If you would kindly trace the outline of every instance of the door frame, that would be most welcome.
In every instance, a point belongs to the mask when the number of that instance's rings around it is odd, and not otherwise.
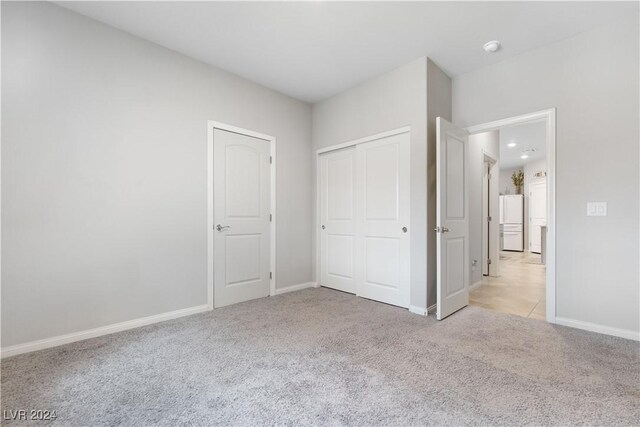
[[[316,208],[314,225],[315,229],[316,267],[315,276],[316,276],[315,287],[321,287],[321,261],[322,257],[321,250],[321,235],[320,231],[321,213],[321,199],[320,158],[321,154],[341,149],[350,147],[388,137],[400,134],[411,132],[411,126],[405,126],[354,140],[325,147],[316,150]]]
[[[482,161],[483,163],[483,169],[485,164],[490,162],[491,172],[492,176],[488,188],[487,202],[492,213],[492,219],[488,224],[488,242],[484,242],[484,225],[482,235],[482,262],[486,264],[487,260],[484,252],[492,262],[488,267],[488,277],[499,277],[499,256],[500,252],[499,245],[499,189],[498,185],[499,175],[499,160],[496,155],[483,149],[482,151],[483,155]],[[497,216],[493,208],[498,207]],[[485,221],[486,217],[483,215],[483,224]],[[485,251],[487,244],[490,249]],[[483,205],[485,196],[483,192]]]
[[[546,191],[547,189],[547,183],[546,178],[543,180],[528,184],[527,187],[526,193],[529,193],[529,199],[527,203],[527,252],[531,252],[532,233],[531,230],[531,209],[532,211],[531,197],[530,195],[532,186],[541,186],[543,183]]]
[[[546,145],[547,151],[546,155],[547,177],[547,232],[546,275],[546,320],[550,323],[556,323],[556,198],[556,107],[544,110],[485,123],[467,127],[467,131],[471,134],[481,133],[493,130],[498,130],[504,127],[537,122],[546,122]]]
[[[215,239],[214,226],[214,158],[214,130],[218,129],[268,141],[270,145],[270,211],[272,215],[270,225],[270,270],[272,274],[270,278],[270,296],[274,296],[276,292],[276,191],[276,138],[272,136],[215,121],[208,120],[207,157],[207,246],[208,267],[207,278],[207,297],[209,310],[214,310],[214,266],[215,262],[214,243]]]

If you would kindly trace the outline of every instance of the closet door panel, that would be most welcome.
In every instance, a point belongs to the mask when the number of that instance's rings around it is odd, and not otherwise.
[[[409,133],[404,133],[357,145],[356,149],[357,157],[357,229],[358,253],[357,294],[363,297],[403,307],[409,307],[410,241],[408,228],[410,224],[410,183],[409,164],[410,160]]]
[[[356,168],[355,147],[344,149],[322,154],[320,158],[320,180],[321,266],[321,285],[343,291],[352,293],[356,292],[356,196]]]

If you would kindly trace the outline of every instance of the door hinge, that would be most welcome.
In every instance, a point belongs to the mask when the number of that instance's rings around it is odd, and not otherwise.
[[[270,214],[270,222],[272,222],[272,214]]]
[[[489,258],[488,260],[487,258],[487,263],[488,265],[492,264],[492,260]]]
[[[492,217],[490,216],[487,217],[487,222],[491,222],[492,221]]]
[[[274,278],[272,276],[272,272],[270,272],[270,279]]]
[[[273,159],[271,155],[270,157],[270,164],[274,163],[273,162]]]

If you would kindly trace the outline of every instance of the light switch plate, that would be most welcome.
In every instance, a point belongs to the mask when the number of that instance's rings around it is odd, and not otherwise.
[[[607,202],[588,202],[587,205],[587,216],[607,216]]]

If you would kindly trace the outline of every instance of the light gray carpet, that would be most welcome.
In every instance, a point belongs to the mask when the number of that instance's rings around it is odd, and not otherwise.
[[[258,300],[160,324],[7,359],[2,364],[2,409],[56,409],[60,425],[344,425],[370,426],[379,425],[637,425],[640,421],[640,372],[639,343],[552,325],[539,321],[468,307],[442,322],[411,314],[407,311],[327,289],[313,289]]]

